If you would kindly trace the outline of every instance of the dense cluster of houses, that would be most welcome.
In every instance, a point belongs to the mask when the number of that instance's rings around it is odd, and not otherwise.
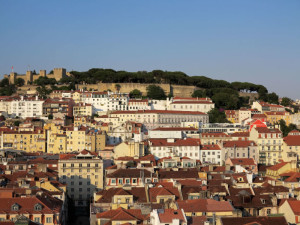
[[[151,224],[156,225],[172,224],[176,225],[263,224],[300,224],[300,177],[299,166],[300,134],[299,130],[293,130],[285,137],[277,124],[282,118],[288,125],[296,120],[298,115],[285,111],[285,107],[261,102],[254,102],[251,109],[229,110],[224,112],[231,124],[215,124],[209,123],[208,111],[214,108],[213,100],[206,98],[184,98],[176,97],[165,100],[130,99],[128,94],[122,93],[84,91],[55,91],[45,100],[35,96],[0,96],[0,105],[2,117],[0,131],[0,224],[72,224],[72,207],[83,213],[88,211],[91,225]]]

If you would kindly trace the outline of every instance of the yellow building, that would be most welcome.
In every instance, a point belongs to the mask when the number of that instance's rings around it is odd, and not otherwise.
[[[91,151],[94,152],[104,150],[106,145],[106,132],[98,130],[90,130],[86,135],[86,149]]]
[[[238,121],[238,112],[235,110],[225,110],[226,119],[230,122],[233,123],[237,123]]]
[[[267,112],[263,113],[268,117],[266,118],[267,122],[268,122],[274,125],[274,124],[278,124],[280,120],[284,120],[286,122],[287,126],[291,123],[291,116],[289,112],[273,112],[269,111],[271,112]]]
[[[270,177],[274,179],[276,179],[280,178],[280,174],[293,171],[296,172],[297,170],[296,162],[295,161],[291,162],[283,162],[283,161],[277,164],[267,168],[266,175],[266,176]]]
[[[126,156],[133,157],[137,157],[144,156],[144,143],[142,142],[123,142],[115,146],[114,151],[114,159],[118,159],[117,158]]]
[[[193,199],[195,200],[191,200],[177,201],[178,208],[184,210],[185,214],[187,217],[196,216],[201,216],[206,215],[207,218],[215,218],[216,222],[217,225],[221,224],[221,221],[220,221],[222,217],[233,217],[234,215],[234,211],[235,211],[233,207],[229,202],[225,201],[218,201],[210,199]]]
[[[44,130],[40,128],[34,128],[34,130],[29,131],[11,130],[7,129],[7,130],[1,132],[1,137],[2,141],[1,144],[1,148],[5,149],[9,149],[22,150],[28,152],[45,152],[46,150],[46,139],[45,130]]]
[[[66,136],[64,127],[52,123],[50,124],[45,125],[45,129],[47,132],[47,152],[50,153],[54,154],[65,153],[67,152],[67,136]]]
[[[270,129],[266,127],[253,127],[250,132],[250,135],[249,139],[256,142],[257,146],[258,146],[259,158],[259,163],[263,164],[272,165],[276,164],[278,161],[283,159],[283,149],[282,147],[283,143],[282,132],[278,129]]]
[[[83,103],[78,103],[73,106],[73,113],[74,117],[88,116],[92,116],[93,112],[93,106],[91,104]]]
[[[289,136],[284,137],[283,148],[283,160],[288,162],[293,161],[300,161],[300,132],[296,130],[292,130],[288,135]]]
[[[71,152],[74,151],[80,151],[84,149],[85,149],[86,145],[85,146],[86,140],[86,135],[88,132],[88,128],[83,126],[76,127],[70,126],[72,127],[65,127],[66,129],[65,133],[67,137],[67,151]]]
[[[95,153],[86,150],[82,150],[79,154],[61,154],[58,165],[59,165],[59,179],[61,183],[67,184],[67,192],[68,196],[74,200],[76,206],[85,206],[89,205],[90,198],[93,194],[93,192],[103,188],[103,162],[101,158]]]

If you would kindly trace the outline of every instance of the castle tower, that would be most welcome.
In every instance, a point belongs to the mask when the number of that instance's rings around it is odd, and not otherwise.
[[[11,84],[15,84],[17,73],[13,72],[11,72],[9,78],[9,83]]]
[[[40,70],[39,75],[39,76],[44,77],[46,77],[46,70]]]
[[[27,71],[26,73],[25,80],[25,84],[28,84],[29,82],[33,82],[33,75],[32,71]]]
[[[54,77],[56,80],[60,80],[62,78],[67,76],[66,73],[66,69],[62,68],[54,68],[53,71]]]

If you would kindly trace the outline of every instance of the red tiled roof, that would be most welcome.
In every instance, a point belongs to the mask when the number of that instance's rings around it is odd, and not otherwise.
[[[289,135],[285,137],[284,137],[283,141],[284,139],[284,141],[287,145],[288,146],[300,146],[300,136],[298,135]]]
[[[256,165],[255,160],[252,158],[232,158],[230,159],[233,164],[236,165]]]
[[[270,115],[270,116],[274,115],[278,115],[283,116],[289,113],[283,112],[265,112],[266,115]]]
[[[259,133],[281,133],[279,134],[283,133],[278,129],[270,129],[266,127],[255,127],[255,128],[258,132]]]
[[[177,209],[179,210],[169,209],[165,209],[163,213],[159,213],[159,218],[161,223],[172,223],[173,219],[177,219],[180,221],[180,225],[182,222],[186,222],[185,217],[182,211],[183,210]]]
[[[267,168],[267,170],[271,170],[276,171],[284,166],[288,164],[288,162],[283,162],[279,163],[270,167]]]
[[[238,140],[240,141],[227,141],[223,143],[223,147],[227,148],[231,148],[235,147],[240,148],[244,148],[250,146],[257,146],[255,142],[253,141],[244,141]]]
[[[195,200],[191,200],[177,201],[178,205],[178,207],[183,209],[186,212],[184,213],[191,212],[230,212],[234,210],[230,203],[226,201],[218,201],[210,199],[193,199]]]
[[[211,145],[201,145],[201,150],[221,150],[220,146],[215,144]]]
[[[287,200],[287,201],[289,204],[291,208],[295,215],[300,216],[300,201],[298,200]]]
[[[175,199],[180,199],[180,195],[178,189],[178,188],[166,186],[164,187],[154,187],[149,189],[149,198],[151,202],[157,202],[157,196],[166,195],[170,195],[175,196]]]
[[[272,217],[267,216],[264,216],[260,217],[222,217],[221,219],[221,223],[224,225],[288,225],[288,224],[284,216]]]
[[[109,210],[105,212],[99,213],[96,214],[96,217],[99,218],[106,218],[112,220],[110,221],[121,220],[137,220],[141,222],[147,218],[147,216],[143,215],[140,209],[127,209],[120,208],[113,210]]]
[[[254,114],[252,117],[252,119],[258,119],[265,118],[266,120],[267,116],[264,114]]]
[[[236,132],[230,135],[232,137],[249,137],[250,136],[250,132]]]

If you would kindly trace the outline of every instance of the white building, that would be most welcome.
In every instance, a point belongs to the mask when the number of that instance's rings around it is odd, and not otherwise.
[[[215,107],[215,105],[210,98],[183,98],[175,97],[172,99],[172,103],[170,103],[169,110],[191,111],[196,111],[203,112],[207,113],[208,112]]]
[[[200,159],[200,143],[201,145],[200,139],[193,138],[179,139],[174,139],[168,138],[170,139],[149,139],[149,151],[155,156],[159,158],[166,157],[178,156],[183,157],[188,157],[192,159],[196,159],[196,160]]]
[[[259,154],[257,145],[254,141],[240,140],[237,140],[233,141],[227,141],[223,142],[223,149],[225,152],[225,160],[227,160],[227,158],[252,158],[256,161],[260,160],[259,159]]]
[[[160,126],[167,127],[171,127],[180,126],[181,122],[195,122],[208,123],[209,119],[208,115],[206,113],[200,112],[179,111],[165,110],[140,110],[138,111],[119,111],[113,112],[109,115],[113,117],[118,117],[120,118],[119,122],[133,121],[144,124],[148,129],[156,128]]]
[[[150,110],[151,108],[151,106],[149,104],[148,99],[129,99],[128,104],[128,110]]]
[[[159,127],[152,130],[149,130],[148,135],[149,133],[149,138],[154,138],[152,139],[159,138],[174,138],[181,139],[185,137],[199,138],[199,136],[198,129],[190,127]]]
[[[128,104],[129,96],[127,93],[123,93],[103,92],[84,92],[80,94],[80,100],[85,103],[92,104],[94,108],[95,112],[100,111],[106,111],[123,110],[127,110],[128,108]]]
[[[187,219],[184,213],[184,210],[182,209],[176,209],[178,210],[170,209],[154,209],[150,214],[150,223],[153,225],[168,225],[166,224],[173,225],[187,225]]]
[[[19,100],[15,100],[11,101],[11,106],[9,115],[10,114],[14,114],[19,117],[23,118],[32,117],[41,117],[43,114],[43,100],[38,99],[38,95],[34,98],[26,98],[25,100],[23,96],[20,96],[22,97]]]
[[[224,152],[219,145],[213,144],[215,145],[202,145],[201,148],[200,152],[201,152],[201,159],[202,164],[212,164],[223,165],[224,159]]]
[[[149,105],[151,106],[151,110],[165,110],[169,109],[169,106],[172,101],[172,100],[168,98],[165,100],[149,100]]]

